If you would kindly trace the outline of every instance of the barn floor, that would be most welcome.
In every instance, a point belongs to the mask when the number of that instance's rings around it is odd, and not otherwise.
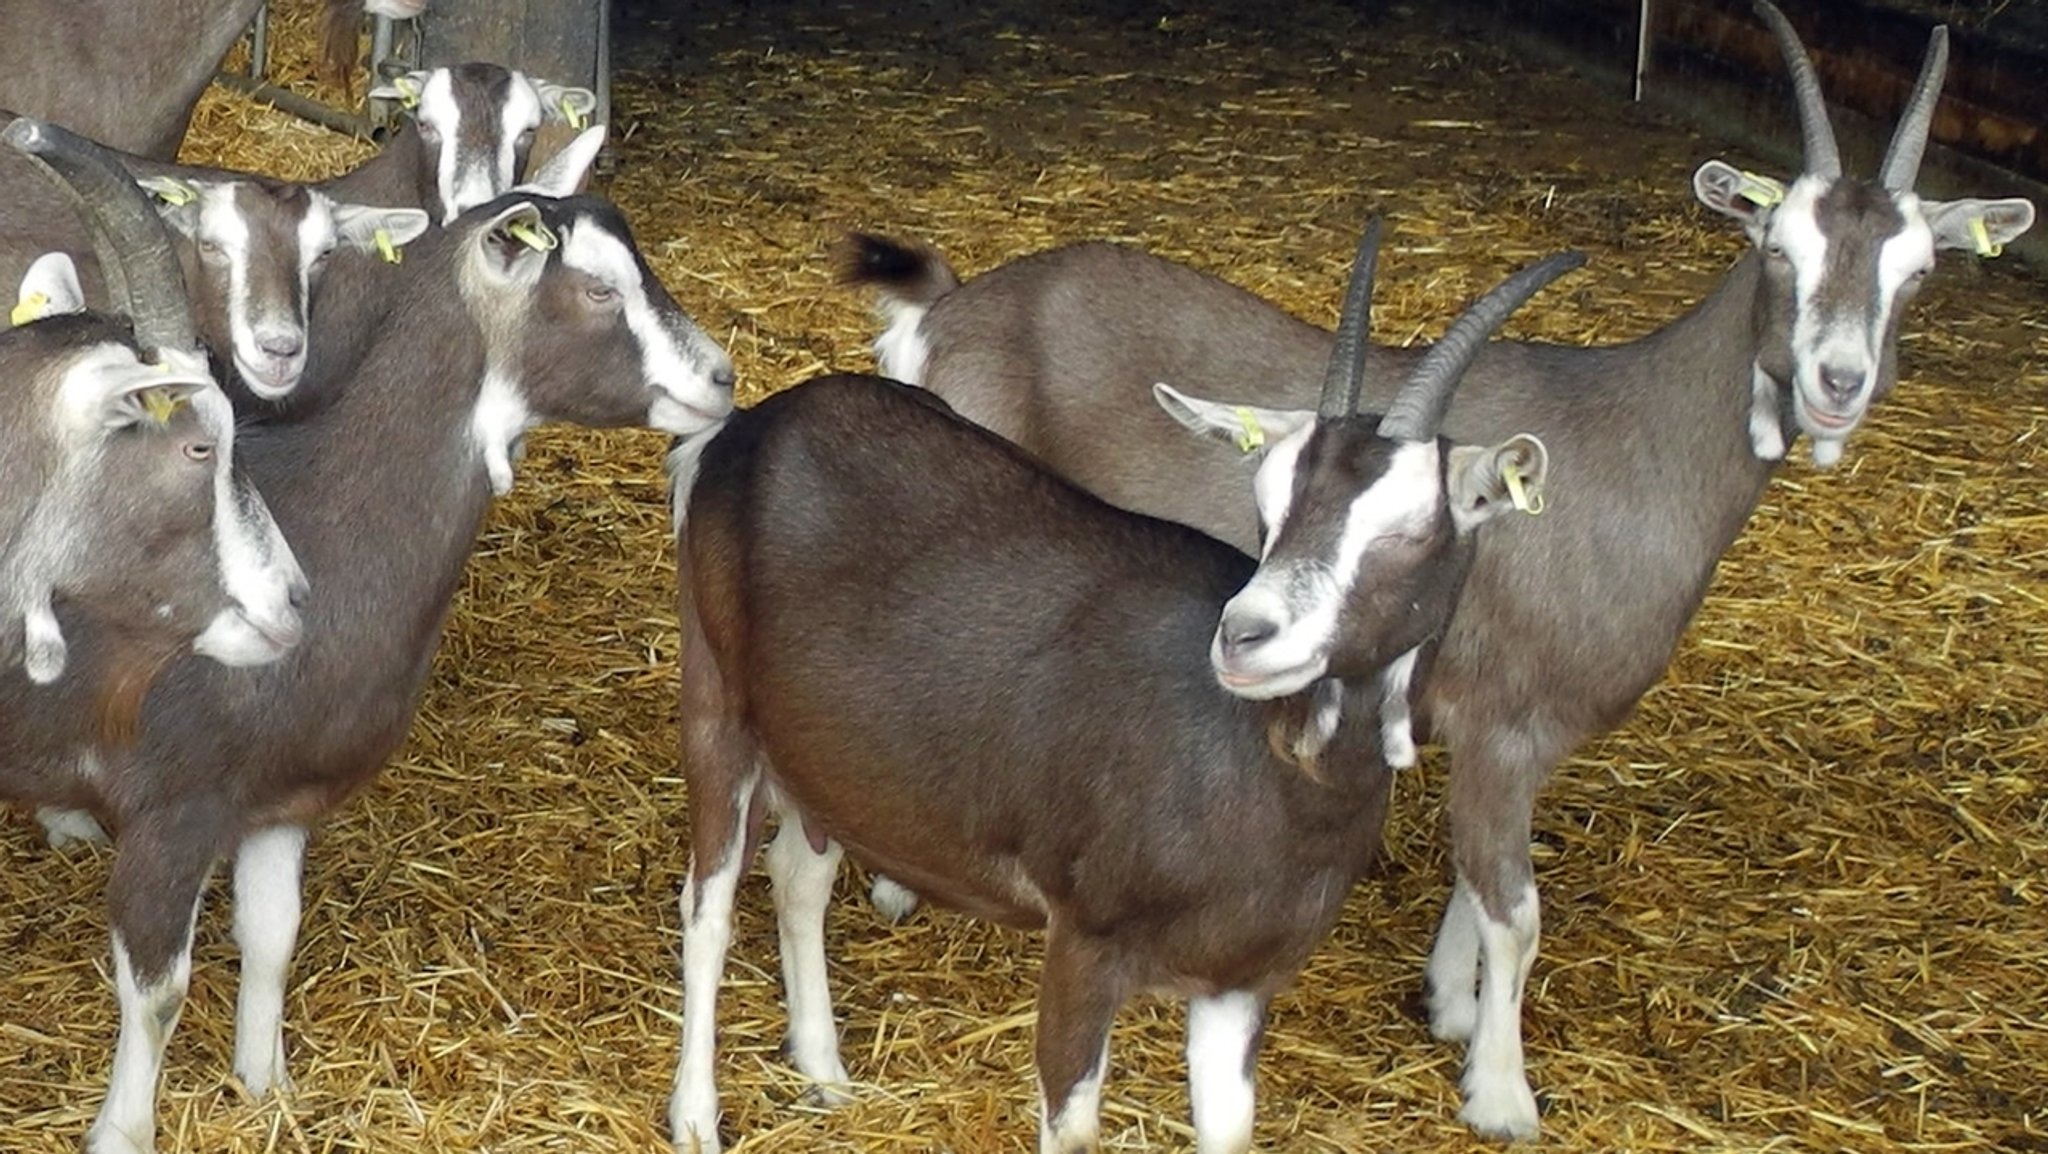
[[[1524,1016],[1550,1151],[2048,1151],[2048,790],[2048,580],[2048,290],[2020,270],[1949,253],[1904,329],[1904,380],[1832,473],[1789,464],[1729,556],[1675,666],[1628,725],[1563,768],[1537,816],[1547,932]],[[827,247],[851,227],[929,238],[969,273],[1063,240],[1110,236],[1190,261],[1328,324],[1357,231],[1372,211],[1390,217],[1375,324],[1382,341],[1428,337],[1463,300],[1532,255],[1576,245],[1592,264],[1516,317],[1511,332],[1576,343],[1621,341],[1672,319],[1734,260],[1740,236],[1692,203],[1689,175],[1706,158],[1751,159],[1413,7],[1290,5],[1289,21],[1169,5],[902,1],[885,9],[823,0],[659,7],[621,3],[615,196],[674,293],[736,356],[749,401],[827,367],[868,367],[866,304],[831,285]],[[314,841],[286,1038],[297,1087],[286,1099],[250,1102],[229,1076],[235,964],[219,887],[200,927],[191,1000],[171,1048],[159,1118],[165,1151],[615,1151],[658,1147],[675,1050],[677,916],[688,810],[675,765],[675,619],[657,436],[553,430],[540,435],[477,552],[413,739],[379,783]],[[798,1080],[775,1056],[781,1024],[765,883],[746,888],[722,1017],[726,1127],[741,1151],[1023,1151],[1035,1148],[1030,1046],[1036,939],[930,912],[882,926],[847,879],[830,925],[840,1017],[858,1103],[828,1116],[797,1107]],[[1262,1150],[1482,1149],[1454,1119],[1460,1053],[1431,1039],[1414,1006],[1448,872],[1441,840],[1441,758],[1399,782],[1384,874],[1360,886],[1337,933],[1274,1013],[1259,1075]],[[25,814],[0,826],[0,1151],[73,1151],[103,1093],[115,1023],[101,895],[109,854],[50,852]],[[1109,1150],[1189,1149],[1178,1008],[1146,1001],[1120,1018],[1103,1112]],[[187,154],[308,174],[341,167],[361,148],[215,93]]]

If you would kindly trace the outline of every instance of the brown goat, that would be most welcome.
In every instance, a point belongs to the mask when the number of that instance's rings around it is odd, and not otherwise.
[[[1120,1004],[1143,990],[1191,998],[1188,1049],[1197,1145],[1210,1154],[1247,1150],[1252,1132],[1252,1067],[1268,1000],[1297,974],[1376,848],[1389,782],[1375,714],[1347,709],[1348,687],[1379,687],[1389,668],[1431,640],[1450,617],[1480,523],[1503,508],[1507,472],[1541,473],[1542,447],[1522,436],[1488,449],[1450,447],[1435,432],[1452,388],[1487,331],[1573,261],[1560,257],[1517,275],[1472,309],[1376,423],[1356,415],[1376,227],[1363,245],[1319,411],[1275,419],[1276,442],[1254,485],[1267,540],[1260,563],[1191,529],[1119,510],[1054,476],[1012,445],[954,415],[926,392],[876,378],[829,376],[784,392],[729,420],[679,484],[684,764],[693,811],[692,866],[685,894],[683,1045],[670,1117],[679,1150],[718,1150],[713,1014],[738,879],[767,810],[781,817],[768,860],[778,907],[793,1060],[828,1099],[845,1083],[826,989],[822,918],[841,848],[959,909],[1006,924],[1047,929],[1035,1052],[1043,1105],[1041,1151],[1094,1150],[1108,1027]]]

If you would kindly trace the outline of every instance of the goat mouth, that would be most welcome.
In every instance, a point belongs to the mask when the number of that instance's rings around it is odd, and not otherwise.
[[[1290,696],[1308,687],[1324,674],[1327,662],[1318,660],[1307,665],[1288,669],[1247,672],[1231,669],[1220,663],[1212,662],[1212,669],[1220,686],[1235,696],[1252,700],[1267,700]]]
[[[730,406],[723,411],[715,412],[699,404],[683,400],[670,392],[659,391],[654,396],[648,408],[648,422],[651,427],[684,438],[694,437],[716,426],[730,414]]]
[[[233,359],[235,369],[251,392],[263,400],[276,400],[287,396],[296,388],[303,370],[303,363],[296,360],[269,364],[255,363],[236,352]]]
[[[1799,407],[1803,420],[1813,432],[1837,433],[1847,431],[1856,425],[1862,416],[1861,408],[1845,413],[1835,412],[1816,404],[1802,396]]]

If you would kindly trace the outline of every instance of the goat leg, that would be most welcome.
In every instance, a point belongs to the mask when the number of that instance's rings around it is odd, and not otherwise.
[[[283,1002],[301,914],[301,887],[306,830],[286,824],[247,835],[238,850],[234,876],[234,935],[242,958],[236,1019],[234,1071],[250,1094],[260,1097],[274,1090],[290,1090],[283,1045]]]
[[[1109,1028],[1124,996],[1111,976],[1101,944],[1057,922],[1047,926],[1046,957],[1041,976],[1035,1046],[1041,1103],[1040,1154],[1092,1154],[1099,1149],[1100,1097],[1107,1064]]]
[[[1267,998],[1247,991],[1231,991],[1216,996],[1191,998],[1188,1014],[1187,1055],[1190,1098],[1198,1154],[1246,1154],[1251,1150],[1255,1100],[1253,1071],[1264,1028]]]
[[[113,955],[120,1024],[107,1095],[87,1137],[87,1154],[151,1154],[154,1148],[156,1098],[166,1046],[178,1020],[189,987],[193,925],[214,856],[205,815],[164,810],[122,829],[108,888]]]
[[[798,1070],[813,1083],[805,1099],[818,1107],[835,1107],[851,1101],[844,1087],[849,1080],[839,1052],[828,981],[824,921],[843,850],[837,843],[826,839],[822,851],[814,851],[801,815],[778,796],[775,803],[780,827],[765,856],[776,910],[788,1027],[785,1051]]]

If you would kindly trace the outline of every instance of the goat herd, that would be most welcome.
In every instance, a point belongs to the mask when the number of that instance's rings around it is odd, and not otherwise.
[[[1539,945],[1530,812],[1549,769],[1626,714],[1663,671],[1716,566],[1799,433],[1825,466],[1894,381],[1899,318],[1941,248],[1994,251],[2033,223],[2026,200],[1923,201],[1912,190],[1947,59],[1941,28],[1875,181],[1845,175],[1810,62],[1782,14],[1757,0],[1795,81],[1805,170],[1789,185],[1709,161],[1693,177],[1699,201],[1742,225],[1753,247],[1688,314],[1633,344],[1593,349],[1487,340],[1507,315],[1580,258],[1541,260],[1479,299],[1426,351],[1368,341],[1378,224],[1365,231],[1334,338],[1204,274],[1125,248],[1087,244],[1030,256],[965,283],[929,248],[856,236],[846,274],[882,296],[881,378],[828,375],[735,412],[732,363],[663,290],[615,206],[576,193],[604,137],[595,126],[515,184],[543,120],[583,121],[592,95],[481,63],[397,77],[383,93],[410,113],[380,156],[317,185],[168,163],[160,143],[79,115],[125,154],[64,130],[64,99],[15,88],[0,170],[0,274],[20,287],[0,366],[13,417],[0,430],[0,798],[36,808],[52,840],[116,835],[108,900],[120,1025],[108,1090],[86,1144],[97,1154],[152,1150],[162,1055],[186,993],[197,902],[215,864],[233,858],[234,936],[242,957],[233,1069],[257,1095],[287,1083],[282,1019],[308,826],[364,786],[406,738],[461,571],[492,498],[512,486],[523,434],[547,421],[668,431],[681,586],[683,762],[693,820],[684,919],[682,1040],[669,1117],[680,1150],[719,1150],[715,1010],[739,883],[768,820],[792,1061],[826,1104],[848,1092],[828,990],[823,917],[843,851],[878,871],[877,904],[900,913],[920,896],[1046,934],[1036,1039],[1043,1151],[1094,1150],[1111,1018],[1137,992],[1184,996],[1195,1143],[1206,1154],[1251,1147],[1254,1063],[1268,1002],[1301,969],[1377,849],[1393,769],[1413,762],[1419,735],[1447,743],[1455,884],[1426,972],[1433,1032],[1467,1044],[1461,1118],[1486,1136],[1532,1137],[1539,1113],[1523,1069],[1519,1003]]]

